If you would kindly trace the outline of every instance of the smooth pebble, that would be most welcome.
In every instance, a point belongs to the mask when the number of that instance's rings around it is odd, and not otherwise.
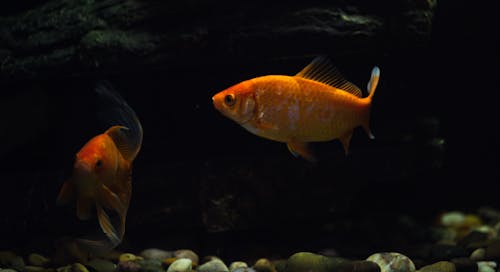
[[[173,257],[173,253],[170,251],[168,251],[156,248],[148,248],[150,249],[146,249],[140,252],[139,256],[143,257],[145,259],[153,259],[162,260]]]
[[[400,253],[394,252],[385,252],[381,253],[377,253],[373,254],[366,259],[367,261],[371,261],[379,265],[381,272],[415,272],[416,270],[414,263],[406,256]]]
[[[188,258],[182,258],[178,259],[168,266],[167,272],[188,272],[192,271],[192,260]]]
[[[229,271],[228,267],[224,264],[224,262],[219,259],[215,259],[206,263],[205,263],[197,268],[197,271],[200,272],[229,272]]]
[[[174,252],[174,257],[178,259],[185,258],[191,259],[192,262],[195,267],[198,263],[199,265],[199,258],[197,254],[193,251],[188,249],[179,249]]]
[[[246,262],[240,261],[235,261],[231,263],[229,267],[229,271],[232,272],[236,269],[239,268],[247,268],[248,266]]]
[[[87,265],[95,270],[95,271],[100,272],[113,272],[116,270],[117,266],[117,265],[110,261],[102,259],[91,259],[93,260],[89,261]]]
[[[47,265],[50,261],[51,260],[42,255],[35,253],[30,253],[28,257],[28,263],[34,266],[43,266]]]

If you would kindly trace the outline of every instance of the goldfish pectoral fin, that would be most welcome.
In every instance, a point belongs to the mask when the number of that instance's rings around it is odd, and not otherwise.
[[[105,206],[106,207],[114,210],[119,214],[120,218],[120,236],[124,235],[125,229],[125,224],[127,211],[127,207],[121,200],[118,196],[118,195],[111,191],[108,187],[103,185],[101,188],[100,201],[100,203],[104,204]]]
[[[91,213],[92,203],[91,199],[86,197],[81,197],[77,199],[77,217],[81,220],[87,220],[91,217]]]
[[[119,237],[118,233],[115,228],[112,224],[108,215],[104,210],[101,205],[97,204],[96,203],[97,214],[99,223],[102,230],[106,235],[110,241],[112,245],[117,245],[121,242],[121,238]]]
[[[64,205],[68,203],[74,196],[74,186],[72,182],[68,181],[64,182],[60,191],[57,198],[56,203],[59,205]]]
[[[291,141],[286,143],[289,151],[296,157],[300,156],[307,160],[311,162],[316,162],[317,160],[310,150],[307,143],[305,142],[299,142]]]
[[[104,204],[106,208],[108,208],[112,209],[116,211],[121,215],[121,214],[126,213],[126,207],[121,200],[117,194],[110,190],[107,186],[103,185],[100,187],[99,202],[103,204]]]
[[[349,149],[350,141],[352,137],[352,131],[350,131],[339,138],[339,139],[342,144],[346,155],[349,154]]]

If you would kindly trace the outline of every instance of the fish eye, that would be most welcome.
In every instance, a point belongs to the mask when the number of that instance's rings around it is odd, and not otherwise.
[[[102,159],[101,161],[100,159],[96,161],[95,166],[97,168],[101,167],[102,165]]]
[[[233,106],[235,103],[235,98],[233,94],[229,94],[224,97],[224,103],[229,106]]]

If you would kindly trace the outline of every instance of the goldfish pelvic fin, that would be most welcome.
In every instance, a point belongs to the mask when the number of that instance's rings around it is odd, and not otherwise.
[[[380,75],[380,70],[376,65],[372,70],[370,81],[368,82],[367,89],[369,94],[369,98],[373,97],[373,95],[378,84]]]
[[[112,127],[108,129],[105,133],[112,138],[116,146],[120,152],[124,159],[125,159],[129,162],[133,160],[138,152],[138,150],[134,150],[134,146],[132,146],[129,139],[128,138],[127,134],[128,128],[123,126],[112,126]]]
[[[99,223],[102,230],[106,235],[110,241],[112,245],[117,245],[121,242],[121,238],[119,237],[118,233],[112,224],[108,215],[104,210],[100,204],[96,203],[97,214]]]
[[[291,141],[286,143],[289,151],[296,157],[300,156],[307,160],[311,162],[316,162],[317,160],[310,150],[307,143],[305,142],[301,142]]]
[[[87,220],[91,217],[91,213],[92,203],[90,198],[86,197],[81,197],[77,199],[77,217],[81,220]]]
[[[324,56],[318,56],[308,65],[299,72],[295,76],[312,80],[323,83],[350,93],[358,97],[362,97],[362,92],[357,86],[350,82],[346,80],[333,64]]]
[[[352,137],[353,132],[351,131],[348,132],[339,138],[339,139],[342,144],[346,155],[349,154],[349,149],[350,141]]]
[[[56,202],[59,205],[64,205],[68,203],[74,196],[74,186],[72,182],[68,181],[64,182],[62,187],[58,195]]]

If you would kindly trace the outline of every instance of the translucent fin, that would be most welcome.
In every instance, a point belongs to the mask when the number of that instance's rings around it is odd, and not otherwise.
[[[315,58],[312,62],[299,72],[296,76],[320,82],[336,88],[343,90],[352,94],[358,97],[362,97],[362,92],[357,86],[346,80],[330,61],[324,56],[320,56]]]
[[[316,162],[317,160],[310,150],[307,143],[303,142],[296,142],[292,141],[287,143],[287,146],[290,152],[296,157],[300,156],[307,160],[311,162]]]
[[[104,185],[102,185],[100,191],[100,195],[99,202],[105,206],[107,208],[114,209],[117,213],[122,214],[126,212],[127,208],[123,204],[118,195],[113,192],[107,187]]]
[[[373,97],[374,94],[379,81],[380,75],[380,70],[379,68],[375,66],[372,70],[370,81],[368,82],[367,89],[369,94],[368,96],[369,98]]]
[[[109,252],[116,247],[119,243],[115,244],[111,241],[106,239],[100,240],[95,240],[79,238],[80,239],[76,239],[76,241],[80,247],[84,248],[87,251],[93,253],[93,255],[103,255]]]
[[[125,160],[130,161],[128,162],[133,161],[137,153],[134,146],[131,146],[131,143],[127,134],[127,132],[130,130],[126,127],[122,126],[112,126],[112,127],[108,129],[105,133],[110,136],[118,149]]]
[[[110,83],[106,81],[102,81],[97,84],[96,91],[103,100],[99,114],[102,119],[106,120],[107,125],[112,126],[121,126],[128,129],[120,131],[124,136],[122,140],[128,148],[128,155],[129,161],[132,161],[137,155],[141,147],[143,138],[143,131],[142,126],[135,112],[134,111],[121,96],[118,92],[114,90]]]
[[[74,186],[72,182],[71,181],[67,181],[65,182],[64,182],[61,189],[59,193],[56,201],[57,205],[66,205],[74,196]]]
[[[349,132],[340,137],[339,139],[342,144],[346,155],[349,154],[349,149],[350,141],[352,137],[353,131],[349,131]]]
[[[114,227],[111,223],[108,214],[107,214],[99,203],[96,203],[97,214],[99,223],[102,230],[106,235],[110,241],[111,245],[116,245],[120,244],[121,240],[121,239],[118,234],[118,233]]]
[[[92,202],[90,198],[85,197],[81,197],[77,199],[77,217],[81,220],[88,220],[91,216]]]

